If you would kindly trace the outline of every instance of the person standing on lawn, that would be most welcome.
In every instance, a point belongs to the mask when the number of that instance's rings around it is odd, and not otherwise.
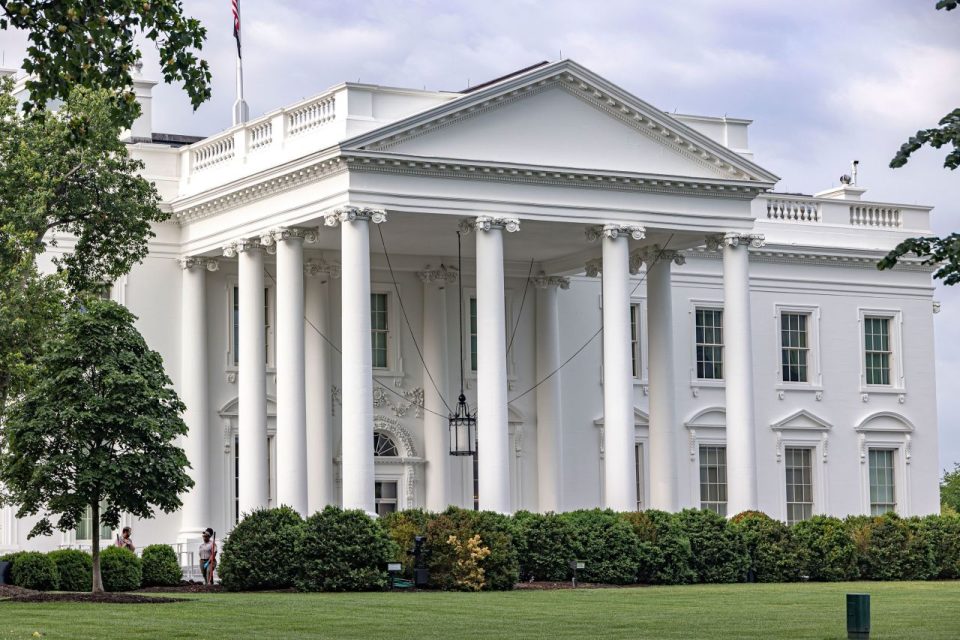
[[[118,536],[116,546],[127,549],[134,553],[136,548],[132,540],[132,527],[127,526],[122,529],[122,535]]]
[[[205,584],[209,585],[213,585],[213,577],[216,564],[217,547],[215,539],[215,531],[211,528],[207,528],[202,534],[203,541],[199,547],[199,556],[201,568]]]

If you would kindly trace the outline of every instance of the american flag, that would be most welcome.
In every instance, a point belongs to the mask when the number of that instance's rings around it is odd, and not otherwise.
[[[237,44],[238,57],[242,57],[241,52],[240,25],[240,19],[239,0],[231,0],[233,20],[233,34],[236,40]]]

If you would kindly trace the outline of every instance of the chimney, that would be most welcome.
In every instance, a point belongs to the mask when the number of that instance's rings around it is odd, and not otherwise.
[[[141,108],[141,113],[129,130],[120,135],[125,141],[134,142],[151,142],[153,133],[152,110],[152,89],[158,82],[154,80],[149,80],[142,76],[142,65],[138,65],[134,74],[133,79],[135,97]]]

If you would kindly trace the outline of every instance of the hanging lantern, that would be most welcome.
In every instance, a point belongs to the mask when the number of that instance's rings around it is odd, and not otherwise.
[[[475,414],[471,413],[467,404],[465,395],[461,392],[455,413],[449,416],[450,455],[459,456],[471,456],[476,454],[476,427],[477,423]]]

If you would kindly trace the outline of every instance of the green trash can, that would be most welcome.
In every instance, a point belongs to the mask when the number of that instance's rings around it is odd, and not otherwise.
[[[847,618],[847,625],[848,639],[853,640],[868,640],[870,635],[870,598],[869,594],[846,594]]]

